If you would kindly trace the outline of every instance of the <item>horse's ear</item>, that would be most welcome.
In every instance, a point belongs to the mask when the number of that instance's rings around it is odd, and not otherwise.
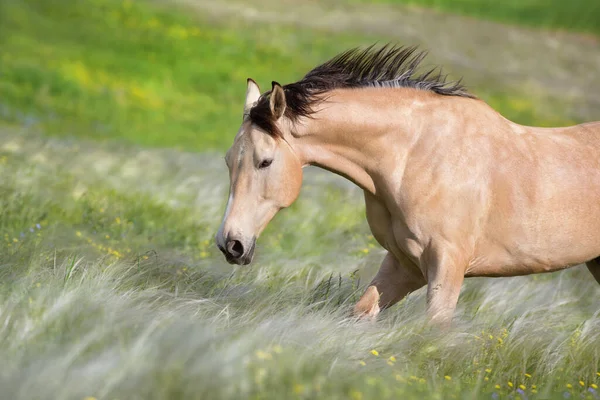
[[[252,79],[248,77],[247,83],[247,87],[245,103],[244,108],[244,115],[249,114],[251,108],[255,105],[258,100],[260,96],[260,90],[258,84]]]
[[[271,112],[275,120],[278,120],[284,114],[286,107],[286,100],[284,91],[280,84],[274,81],[272,83],[272,89],[270,99],[270,106]]]

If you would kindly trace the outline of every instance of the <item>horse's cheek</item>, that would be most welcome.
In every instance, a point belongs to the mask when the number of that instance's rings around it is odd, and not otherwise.
[[[302,183],[303,174],[302,169],[299,165],[293,165],[290,169],[285,175],[285,179],[282,179],[283,186],[282,191],[284,194],[282,201],[282,207],[288,207],[295,201],[299,194]]]

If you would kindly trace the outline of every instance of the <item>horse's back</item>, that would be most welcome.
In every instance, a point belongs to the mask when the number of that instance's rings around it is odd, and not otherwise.
[[[591,122],[588,122],[577,125],[578,126],[585,128],[595,129],[598,132],[596,133],[600,133],[600,121],[595,121]]]
[[[576,139],[584,143],[594,146],[600,146],[600,121],[595,121],[593,122],[588,122],[580,124],[562,128],[555,128],[556,132],[560,135],[566,135]]]
[[[585,262],[600,256],[600,163],[600,121],[563,128],[540,128],[518,127],[523,131],[502,141],[506,148],[505,157],[493,167],[490,181],[493,202],[484,235],[480,243],[479,255],[486,265],[477,266],[470,271],[476,275],[502,275],[509,271],[515,275],[550,271]]]

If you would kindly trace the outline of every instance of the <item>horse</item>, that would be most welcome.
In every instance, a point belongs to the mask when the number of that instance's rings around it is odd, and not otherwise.
[[[352,310],[357,319],[374,319],[380,312],[426,284],[427,318],[434,323],[450,325],[465,277],[507,277],[556,271],[583,263],[600,284],[600,121],[556,128],[526,127],[509,120],[467,90],[461,80],[450,80],[436,67],[417,72],[426,52],[416,48],[388,44],[380,47],[354,48],[340,54],[307,73],[301,80],[282,86],[273,80],[271,89],[263,94],[254,80],[248,79],[242,123],[225,158],[229,173],[231,191],[215,242],[230,264],[247,265],[252,261],[257,237],[278,211],[291,205],[300,194],[303,167],[313,165],[345,177],[363,189],[366,208],[366,220],[375,239],[387,252],[378,272]]]

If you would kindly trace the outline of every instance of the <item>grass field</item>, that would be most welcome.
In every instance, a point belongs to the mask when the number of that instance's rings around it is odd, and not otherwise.
[[[88,0],[72,3],[60,1],[30,0],[22,2],[2,1],[0,17],[0,56],[3,72],[0,76],[0,115],[6,120],[41,128],[46,132],[64,136],[82,136],[99,140],[116,139],[146,146],[164,146],[198,150],[228,147],[230,133],[239,120],[239,105],[245,91],[245,79],[251,76],[266,88],[274,78],[282,83],[297,80],[317,64],[348,48],[391,39],[385,37],[339,33],[330,36],[314,30],[268,24],[251,25],[242,20],[213,21],[200,14],[175,13],[165,7],[150,7],[140,2],[105,0]],[[527,125],[567,125],[576,121],[560,103],[553,103],[541,93],[535,98],[526,86],[521,93],[504,94],[501,85],[473,88],[475,92],[508,117]],[[542,114],[539,98],[548,106]]]
[[[600,383],[598,286],[582,268],[556,274],[509,279],[469,279],[461,297],[456,326],[450,333],[440,335],[425,326],[423,290],[387,312],[377,324],[356,324],[346,317],[362,283],[373,273],[381,255],[364,225],[359,191],[338,178],[315,171],[309,173],[301,200],[275,220],[261,240],[255,267],[233,269],[223,262],[211,242],[228,185],[220,157],[208,154],[198,155],[165,150],[121,149],[83,141],[70,142],[9,131],[2,136],[1,267],[0,353],[5,364],[0,379],[4,398],[195,398],[424,398],[457,398],[515,394],[520,389],[528,395],[583,394]]]
[[[348,318],[351,307],[378,267],[383,254],[368,231],[360,191],[341,178],[309,168],[299,202],[276,217],[259,240],[255,264],[249,268],[228,266],[213,244],[229,186],[222,155],[239,124],[246,76],[252,76],[265,86],[274,78],[284,83],[298,78],[315,64],[348,47],[389,39],[379,34],[321,31],[299,25],[255,24],[241,18],[217,19],[162,3],[97,0],[72,1],[0,1],[0,344],[0,398],[13,399],[359,399],[598,398],[600,381],[600,287],[581,266],[555,274],[505,279],[468,279],[463,289],[454,327],[443,334],[426,326],[423,289],[383,314],[377,323],[358,323]],[[522,123],[552,125],[578,121],[556,99],[524,89],[509,96],[492,79],[489,85],[472,88],[504,114]]]
[[[600,3],[588,0],[573,0],[569,1],[557,0],[506,0],[502,1],[488,0],[374,0],[366,3],[410,4],[420,7],[430,7],[442,11],[455,13],[507,23],[516,24],[537,28],[541,27],[551,30],[570,31],[600,35]],[[363,0],[352,0],[358,2]]]

